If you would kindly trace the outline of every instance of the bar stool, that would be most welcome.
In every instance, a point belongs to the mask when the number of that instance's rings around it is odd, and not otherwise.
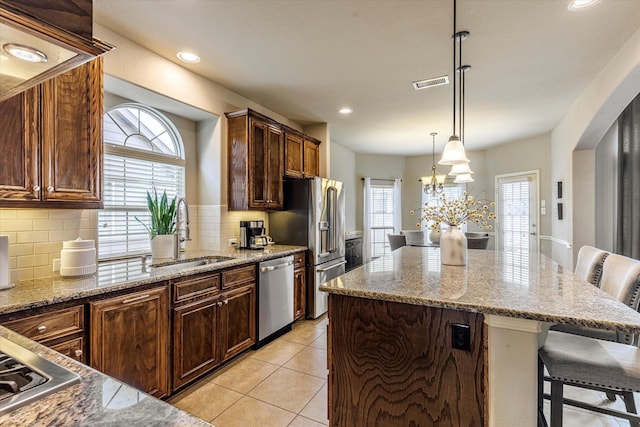
[[[637,414],[633,394],[640,391],[640,349],[634,345],[608,341],[556,331],[549,331],[545,344],[539,351],[538,382],[538,396],[539,416],[546,426],[542,410],[543,397],[551,400],[551,427],[561,427],[563,404],[577,407],[629,420],[632,427],[640,427],[640,418]],[[640,298],[640,261],[612,253],[605,260],[602,271],[601,289],[637,311]],[[602,391],[609,395],[620,395],[624,401],[627,412],[592,406],[592,405],[563,397],[563,388],[564,384],[583,388]],[[543,374],[546,366],[551,384],[551,395],[543,394]],[[631,337],[631,342],[637,341]]]
[[[406,237],[403,235],[399,235],[387,234],[388,239],[390,246],[391,251],[393,251],[403,246],[406,246]]]

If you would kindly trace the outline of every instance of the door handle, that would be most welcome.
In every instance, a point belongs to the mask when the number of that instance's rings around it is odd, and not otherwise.
[[[293,265],[293,261],[288,261],[288,262],[281,264],[280,264],[273,266],[262,267],[260,268],[260,272],[267,272],[279,269],[285,268],[289,266]]]
[[[316,269],[316,272],[325,272],[331,270],[347,263],[346,259],[345,261],[341,261],[328,267],[321,269]]]

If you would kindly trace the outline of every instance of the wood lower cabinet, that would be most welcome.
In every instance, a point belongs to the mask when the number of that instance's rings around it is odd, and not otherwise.
[[[63,309],[55,310],[2,323],[3,326],[80,362],[86,363],[86,358],[84,316],[84,307],[80,305]]]
[[[256,285],[253,283],[224,293],[221,297],[220,314],[221,337],[222,343],[221,348],[221,352],[222,361],[225,361],[256,344]]]
[[[173,323],[174,327],[173,338],[173,375],[172,390],[175,390],[216,367],[221,363],[220,352],[220,343],[219,308],[220,296],[215,296],[177,307],[173,309]]]
[[[102,58],[97,58],[25,92],[0,102],[0,149],[4,155],[0,157],[0,207],[41,207],[102,208],[102,163],[103,65]]]
[[[294,320],[303,319],[306,315],[306,282],[305,259],[305,252],[294,253],[294,308],[293,306],[294,314]]]
[[[91,366],[100,371],[116,378],[156,397],[163,397],[169,393],[168,377],[169,329],[168,292],[166,285],[164,286],[89,303],[90,311],[90,328]]]

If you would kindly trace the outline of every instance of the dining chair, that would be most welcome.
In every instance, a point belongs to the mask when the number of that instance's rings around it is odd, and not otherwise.
[[[399,235],[387,234],[388,239],[391,251],[393,251],[403,246],[406,246],[406,237],[403,235]]]
[[[471,232],[466,232],[465,235],[467,239],[467,249],[487,249],[488,245],[489,237],[489,233]]]
[[[601,413],[615,417],[627,419],[632,427],[640,427],[640,418],[637,414],[633,393],[640,392],[640,350],[637,346],[637,342],[631,334],[619,334],[621,342],[615,342],[550,330],[544,345],[539,351],[538,376],[538,399],[539,415],[546,425],[542,411],[543,398],[551,401],[551,427],[562,427],[562,413],[564,404]],[[605,259],[602,270],[601,289],[635,310],[638,310],[640,287],[640,261],[612,253]],[[564,398],[563,385],[567,385],[606,392],[608,396],[621,395],[627,412],[600,407],[572,399]],[[543,381],[546,379],[551,381],[551,395],[543,394]],[[544,367],[548,373],[548,378],[544,378]],[[627,340],[627,335],[633,338]]]

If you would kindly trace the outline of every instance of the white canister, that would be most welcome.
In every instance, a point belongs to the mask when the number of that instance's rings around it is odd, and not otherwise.
[[[94,240],[83,240],[79,239],[63,242],[63,248],[61,252],[60,273],[63,276],[79,276],[92,274],[96,272],[96,252]]]

